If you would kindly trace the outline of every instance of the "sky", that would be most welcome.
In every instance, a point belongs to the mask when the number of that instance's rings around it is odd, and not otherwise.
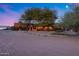
[[[29,8],[48,8],[52,10],[56,10],[57,12],[58,19],[55,21],[58,22],[62,19],[60,18],[63,17],[65,13],[65,12],[70,11],[73,5],[74,4],[64,3],[0,3],[0,26],[13,26],[15,22],[18,22],[21,16],[24,12],[26,10]],[[77,4],[76,3],[76,5],[77,5]]]

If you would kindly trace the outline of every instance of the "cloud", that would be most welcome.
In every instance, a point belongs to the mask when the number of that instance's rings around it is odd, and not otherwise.
[[[11,10],[12,6],[1,4],[0,3],[0,8],[4,10],[4,12],[0,13],[0,25],[8,26],[12,26],[16,21],[17,23],[20,16],[20,13],[14,12],[16,11]]]

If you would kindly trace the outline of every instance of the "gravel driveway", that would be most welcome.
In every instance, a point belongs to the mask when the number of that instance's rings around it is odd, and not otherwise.
[[[0,55],[3,56],[5,55],[10,56],[79,56],[79,37],[72,37],[56,35],[49,36],[43,35],[46,34],[50,33],[48,32],[33,32],[19,31],[0,31]]]

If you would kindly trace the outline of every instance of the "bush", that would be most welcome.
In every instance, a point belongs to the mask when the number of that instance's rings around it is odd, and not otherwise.
[[[55,31],[58,32],[63,32],[63,29],[59,28],[55,28]]]

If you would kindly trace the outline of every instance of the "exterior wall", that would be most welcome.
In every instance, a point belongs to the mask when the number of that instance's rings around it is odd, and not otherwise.
[[[54,27],[50,26],[40,26],[35,28],[37,29],[35,30],[40,31],[54,31],[56,29]]]
[[[15,31],[16,30],[20,30],[20,23],[15,23],[14,26]]]
[[[15,23],[14,26],[16,30],[24,30],[22,29],[26,30],[27,27],[28,29],[28,31],[54,31],[55,29],[55,27],[53,26],[40,26],[28,25],[28,26],[24,24],[19,23]]]

